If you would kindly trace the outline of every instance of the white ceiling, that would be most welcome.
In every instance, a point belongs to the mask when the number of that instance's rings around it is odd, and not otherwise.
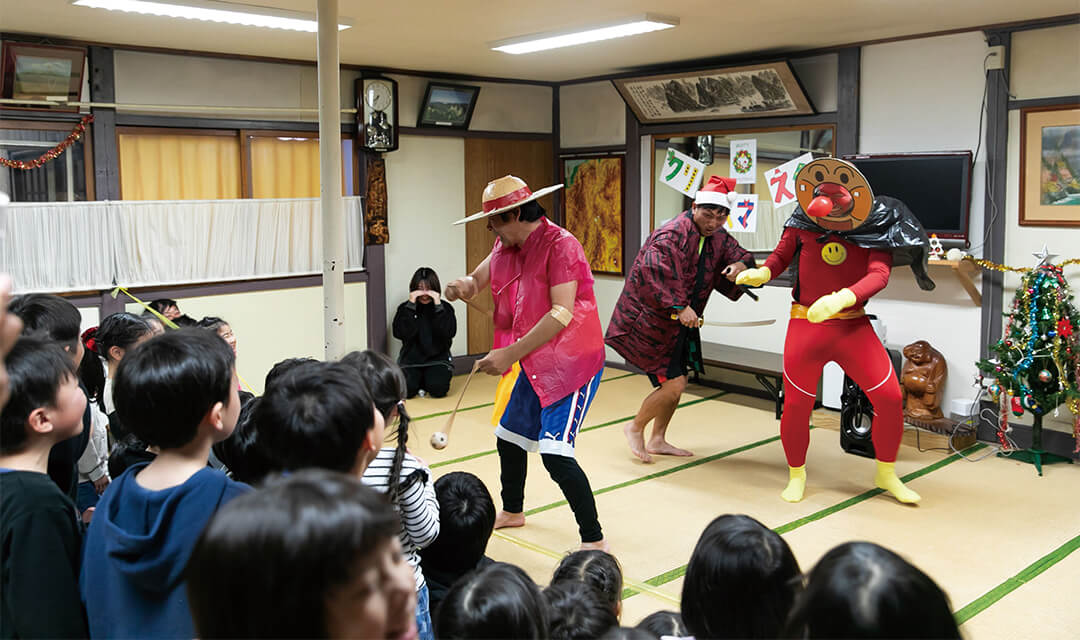
[[[1073,14],[1080,12],[1080,0],[817,0],[808,3],[783,0],[547,0],[494,2],[490,0],[340,0],[340,16],[354,19],[355,27],[341,32],[341,63],[380,67],[550,81],[560,81],[605,74],[644,66],[754,53],[775,54],[881,39]],[[302,33],[140,15],[73,6],[69,0],[0,0],[0,30],[95,42],[306,60],[315,60],[315,35]],[[509,37],[594,24],[647,12],[679,17],[681,26],[660,32],[570,48],[515,56],[489,50],[486,43]],[[315,13],[315,0],[245,0],[243,4],[269,6]]]

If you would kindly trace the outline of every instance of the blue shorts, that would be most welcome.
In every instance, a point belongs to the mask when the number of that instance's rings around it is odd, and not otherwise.
[[[494,432],[498,438],[517,445],[526,451],[574,457],[574,448],[577,435],[597,390],[603,371],[602,367],[591,379],[575,392],[548,406],[543,409],[524,369],[518,376],[506,408]]]

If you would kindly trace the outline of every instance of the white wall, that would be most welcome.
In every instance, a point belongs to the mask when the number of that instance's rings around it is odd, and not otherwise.
[[[118,50],[114,55],[117,103],[133,104],[287,108],[318,109],[317,69],[311,65],[265,62]],[[505,83],[469,82],[482,87],[469,128],[479,130],[549,133],[552,129],[552,89],[546,86]],[[428,80],[415,76],[391,75],[399,84],[399,116],[402,126],[414,127]],[[283,113],[248,111],[208,111],[198,113],[175,111],[177,115],[288,121],[317,121],[317,113]],[[355,80],[361,75],[357,71],[343,70],[340,75],[340,100],[342,108],[355,108]],[[342,113],[342,121],[350,122],[354,115]]]
[[[563,86],[559,90],[560,124],[560,143],[562,148],[620,145],[625,144],[626,134],[625,103],[610,81],[602,81]]]
[[[464,169],[464,138],[401,136],[399,150],[386,155],[389,242],[385,252],[387,325],[390,352],[395,358],[402,344],[392,337],[392,319],[398,305],[408,297],[408,281],[419,266],[428,266],[435,270],[444,286],[450,280],[464,275],[466,266],[465,226],[451,226],[452,222],[465,216]],[[452,355],[467,354],[466,306],[456,301],[454,307],[459,329],[452,346]]]

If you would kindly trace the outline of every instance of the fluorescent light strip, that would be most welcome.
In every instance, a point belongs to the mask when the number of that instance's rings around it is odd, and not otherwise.
[[[678,19],[648,15],[635,17],[625,21],[572,32],[544,33],[514,38],[491,43],[490,47],[494,50],[512,54],[521,54],[594,42],[635,35],[671,28],[679,24]]]
[[[318,25],[315,16],[307,13],[205,0],[187,0],[183,3],[142,0],[73,0],[72,5],[169,17],[190,19],[269,28],[317,33]],[[351,21],[339,20],[338,29],[343,30],[351,27]]]

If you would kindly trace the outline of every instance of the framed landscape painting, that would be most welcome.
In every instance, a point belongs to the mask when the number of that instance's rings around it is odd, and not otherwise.
[[[616,88],[642,124],[647,124],[770,116],[784,116],[814,114],[814,110],[787,61],[762,64],[612,80]]]
[[[563,201],[565,227],[581,242],[587,259],[594,274],[624,275],[623,250],[624,221],[623,202],[624,178],[623,155],[596,155],[561,159],[562,181],[565,185]]]
[[[1019,224],[1029,226],[1080,226],[1080,105],[1059,105],[1055,106],[1026,108],[1021,110],[1021,139]]]

